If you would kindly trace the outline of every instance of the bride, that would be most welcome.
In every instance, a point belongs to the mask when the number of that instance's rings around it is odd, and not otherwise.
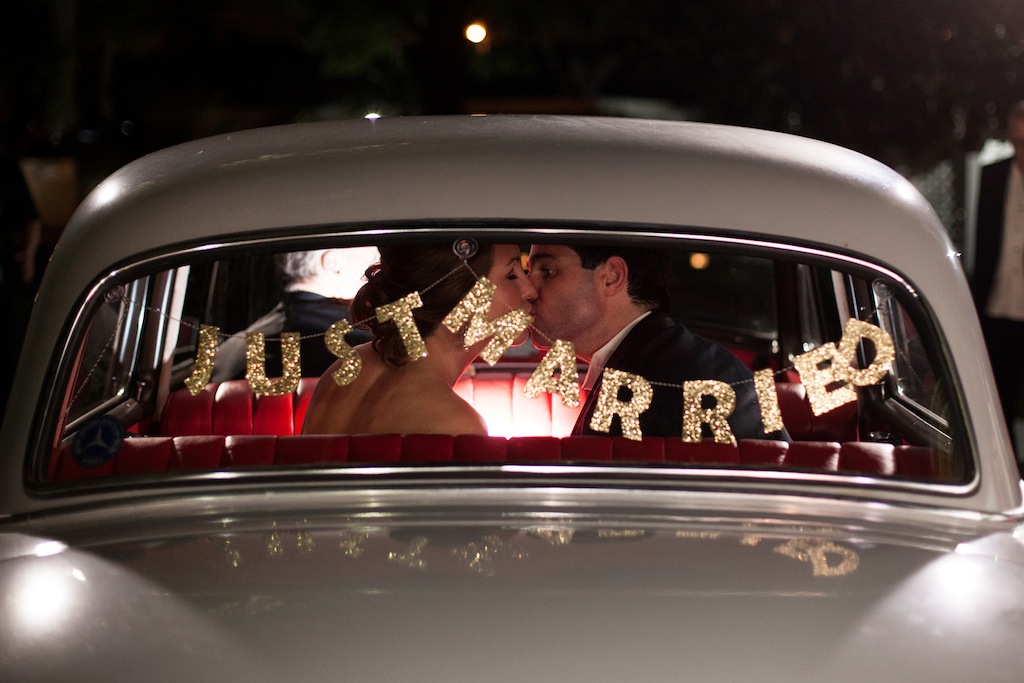
[[[477,276],[486,276],[496,287],[487,320],[494,320],[519,307],[529,310],[537,292],[523,270],[519,246],[508,244],[482,244],[463,263],[451,246],[380,246],[380,262],[367,269],[367,281],[353,300],[350,314],[353,321],[370,328],[375,339],[355,348],[363,366],[352,382],[340,387],[330,376],[343,365],[340,359],[322,376],[313,395],[304,422],[303,433],[488,434],[484,419],[451,388],[489,340],[483,340],[466,349],[462,331],[452,332],[442,322],[477,282]],[[379,307],[399,300],[413,292],[419,292],[423,305],[412,310],[414,321],[425,346],[426,356],[410,360],[400,331],[393,321],[379,322],[374,311]],[[516,343],[525,340],[525,330]]]

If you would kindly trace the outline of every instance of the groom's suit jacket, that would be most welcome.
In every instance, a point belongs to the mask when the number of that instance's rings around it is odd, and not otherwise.
[[[752,373],[739,359],[719,344],[689,331],[683,324],[675,322],[668,316],[656,311],[638,323],[627,335],[609,358],[606,367],[642,376],[649,381],[670,383],[681,386],[685,380],[713,379],[729,383],[736,392],[736,406],[728,421],[736,439],[751,438],[789,438],[784,430],[770,435],[764,435]],[[683,389],[655,385],[653,399],[649,408],[640,415],[640,427],[645,436],[681,436],[683,420]],[[600,378],[588,396],[573,430],[574,434],[599,434],[589,426],[601,388]],[[621,435],[620,419],[617,415],[612,422],[610,435]]]

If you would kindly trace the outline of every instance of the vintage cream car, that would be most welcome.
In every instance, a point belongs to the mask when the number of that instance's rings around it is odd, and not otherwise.
[[[896,172],[853,152],[799,137],[713,125],[572,117],[459,117],[340,122],[254,130],[189,143],[139,159],[101,183],[79,208],[47,268],[2,430],[0,475],[0,680],[1019,680],[1024,673],[1024,533],[1021,486],[972,304],[953,246],[925,200]],[[672,316],[730,350],[754,372],[765,438],[736,438],[719,422],[731,384],[657,386],[686,396],[676,435],[643,434],[641,389],[609,394],[602,406],[624,435],[574,435],[575,393],[586,365],[527,344],[475,363],[454,388],[487,420],[489,434],[302,434],[316,375],[303,377],[285,328],[260,325],[282,296],[274,255],[390,244],[461,245],[486,242],[649,247],[672,261]],[[302,338],[345,359],[353,346],[326,330]],[[228,369],[228,345],[244,349],[240,369]],[[275,373],[265,359],[276,347],[284,361]]]

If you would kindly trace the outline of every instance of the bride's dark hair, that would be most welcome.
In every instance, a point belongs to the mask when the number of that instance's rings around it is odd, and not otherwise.
[[[415,291],[420,293],[423,306],[413,310],[413,316],[421,337],[427,338],[476,282],[476,275],[483,277],[489,273],[493,260],[491,244],[481,244],[476,254],[468,260],[470,268],[458,267],[460,261],[449,244],[439,246],[427,245],[387,245],[379,247],[380,261],[366,269],[367,282],[357,293],[351,305],[351,318],[373,333],[373,347],[388,366],[397,367],[409,361],[403,342],[396,326],[392,321],[382,323],[377,320],[374,311],[377,307],[394,302]]]

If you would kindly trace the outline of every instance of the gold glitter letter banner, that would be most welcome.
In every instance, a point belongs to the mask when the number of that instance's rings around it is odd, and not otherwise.
[[[541,360],[523,389],[523,394],[528,398],[536,398],[543,392],[560,395],[563,405],[574,408],[580,405],[580,387],[574,345],[570,342],[557,339]]]
[[[491,340],[480,353],[480,357],[491,366],[495,365],[503,353],[527,327],[532,322],[532,318],[524,309],[516,309],[490,322],[486,321],[486,315],[492,305],[495,286],[487,277],[481,277],[474,286],[445,318],[442,323],[452,332],[456,334],[468,319],[469,325],[464,336],[464,344],[467,349],[477,342],[492,336]]]
[[[300,375],[300,334],[296,332],[283,332],[281,336],[282,377],[276,380],[270,380],[266,374],[265,338],[263,333],[246,333],[246,341],[247,379],[254,394],[262,394],[276,396],[293,392],[298,387]]]
[[[835,344],[831,342],[797,356],[792,360],[804,385],[813,415],[818,416],[857,399],[856,393],[844,379],[846,375],[842,369],[843,361],[838,355]]]
[[[194,369],[192,373],[184,382],[190,393],[195,396],[202,391],[211,378],[216,354],[219,335],[219,327],[203,325],[200,328],[198,345]]]
[[[772,432],[781,430],[785,427],[781,414],[773,371],[769,369],[764,369],[754,372],[754,382],[762,417],[763,430],[766,435]]]
[[[805,386],[813,414],[817,416],[857,399],[856,391],[850,385],[865,386],[879,382],[888,371],[895,356],[894,346],[890,335],[879,327],[851,318],[847,323],[839,347],[831,342],[794,358],[794,363]],[[875,359],[866,369],[856,369],[850,365],[855,361],[857,345],[862,338],[868,338],[875,344]]]
[[[353,330],[350,323],[344,319],[331,324],[325,334],[325,345],[329,351],[343,361],[341,366],[331,374],[332,378],[338,386],[344,386],[352,382],[358,375],[362,367],[362,359],[354,349],[345,342],[344,335]]]
[[[416,326],[412,313],[412,309],[423,306],[419,292],[413,292],[402,299],[376,308],[375,314],[379,322],[393,321],[397,327],[401,338],[411,361],[419,360],[427,355],[427,350],[424,342]]]
[[[622,434],[629,439],[638,441],[642,440],[642,431],[639,422],[639,415],[649,407],[653,397],[653,389],[650,383],[641,376],[607,368],[602,373],[602,384],[596,407],[589,426],[596,431],[609,433],[613,416],[617,413],[620,417]],[[627,403],[618,399],[619,388],[624,386],[632,391],[632,397]]]
[[[697,381],[685,381],[683,387],[683,424],[682,437],[685,442],[701,442],[701,427],[704,422],[708,424],[717,443],[737,443],[726,418],[734,411],[736,401],[735,392],[729,384],[715,380],[701,380]],[[703,396],[712,396],[715,400],[715,405],[707,410],[702,407]]]
[[[847,323],[838,347],[838,354],[848,362],[843,368],[847,381],[857,386],[866,386],[877,383],[886,375],[895,359],[895,350],[891,335],[881,328],[866,322],[851,318]],[[868,367],[858,370],[851,367],[856,355],[856,347],[862,338],[868,338],[875,345],[875,357]]]

